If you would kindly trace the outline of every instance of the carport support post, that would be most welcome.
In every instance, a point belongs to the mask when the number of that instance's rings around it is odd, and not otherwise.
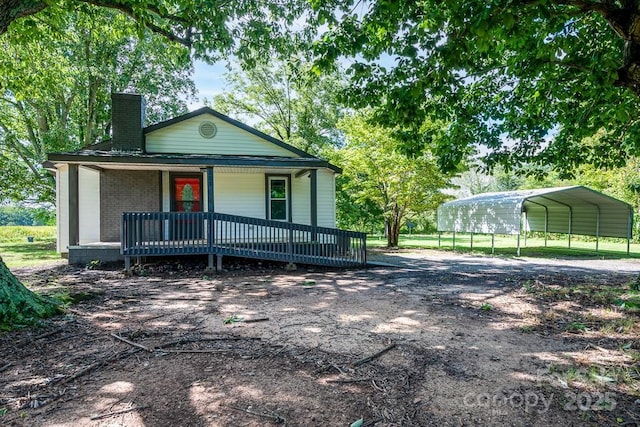
[[[492,234],[491,237],[491,253],[494,254],[494,242],[495,234]]]
[[[545,207],[545,228],[544,232],[545,236],[545,247],[547,247],[548,231],[548,210],[547,206],[543,206]]]
[[[527,213],[528,212],[524,211],[524,245],[526,248],[527,244],[527,234],[528,228],[527,217]]]
[[[600,224],[600,211],[599,206],[596,205],[597,211],[597,215],[596,234],[596,247],[595,249],[597,253],[599,249],[599,244]]]
[[[631,254],[630,253],[630,240],[632,237],[633,217],[633,211],[631,207],[629,207],[628,225],[627,234],[627,255]]]
[[[470,250],[473,251],[473,238],[474,234],[472,232],[470,235]]]
[[[569,208],[570,215],[569,224],[568,243],[568,248],[571,248],[571,238],[573,222],[573,210],[570,205]]]

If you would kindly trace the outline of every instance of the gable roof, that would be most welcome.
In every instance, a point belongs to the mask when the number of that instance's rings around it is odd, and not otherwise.
[[[204,107],[177,117],[145,127],[142,131],[145,136],[151,133],[185,121],[201,115],[209,114],[230,125],[254,135],[267,143],[296,155],[295,157],[272,155],[230,154],[191,154],[149,153],[138,150],[126,151],[114,150],[112,138],[101,142],[84,147],[72,152],[60,152],[48,153],[47,160],[43,163],[46,168],[53,168],[56,163],[111,163],[170,164],[222,166],[229,165],[246,165],[254,167],[288,167],[311,168],[326,168],[342,174],[342,169],[321,158],[312,155],[308,153],[227,116],[209,107]]]
[[[229,117],[209,107],[203,107],[199,109],[188,113],[144,128],[144,135],[204,114],[209,114],[214,116],[221,120],[258,137],[281,148],[283,148],[295,154],[300,157],[307,158],[314,158],[316,157],[306,152],[275,138],[268,135],[254,128]]]

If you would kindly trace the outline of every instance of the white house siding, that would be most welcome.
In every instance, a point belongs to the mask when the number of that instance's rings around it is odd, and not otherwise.
[[[310,194],[310,179],[308,174],[297,178],[292,175],[292,185],[291,197],[292,203],[292,222],[307,225],[311,225]]]
[[[58,166],[56,174],[56,209],[57,219],[56,223],[57,227],[57,252],[64,253],[68,253],[69,235],[69,203],[68,198],[69,194],[68,189],[69,185],[68,178],[68,165],[64,164]]]
[[[82,244],[100,241],[100,173],[95,170],[79,167],[78,177],[79,207],[79,243]]]
[[[335,175],[333,171],[321,169],[317,171],[318,215],[318,226],[334,228],[336,227],[335,199]]]
[[[203,114],[166,127],[150,133],[146,135],[146,152],[151,153],[207,154],[258,156],[274,156],[297,157],[293,152],[278,146],[242,129],[217,118],[209,114]],[[208,139],[201,136],[199,132],[199,125],[204,121],[211,121],[217,126],[217,132],[215,137]]]
[[[216,171],[214,183],[214,204],[216,212],[258,218],[265,218],[265,176],[261,173],[222,173]]]

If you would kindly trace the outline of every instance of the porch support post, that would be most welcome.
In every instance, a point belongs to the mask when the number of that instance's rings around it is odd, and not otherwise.
[[[215,222],[213,216],[215,212],[215,203],[214,199],[215,195],[214,188],[215,181],[214,180],[214,171],[213,167],[207,167],[206,170],[207,194],[207,233],[208,257],[208,265],[207,270],[212,272],[214,268],[213,261],[214,254],[213,250],[215,231]]]
[[[69,246],[76,246],[79,242],[79,196],[78,173],[78,165],[74,164],[69,164],[68,179],[68,191],[69,197],[68,201],[69,205]]]
[[[222,265],[223,255],[218,254],[217,256],[216,254],[216,271],[220,272],[221,270],[222,272]]]
[[[310,218],[311,226],[314,227],[311,238],[312,242],[317,240],[317,233],[316,231],[318,215],[318,206],[317,199],[318,201],[317,184],[317,169],[312,169],[309,174],[310,182]]]
[[[214,171],[213,167],[206,167],[207,193],[207,212],[215,212],[214,195]]]

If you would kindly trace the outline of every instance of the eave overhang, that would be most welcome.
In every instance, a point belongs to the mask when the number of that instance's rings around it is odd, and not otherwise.
[[[311,157],[290,158],[286,157],[251,156],[225,155],[200,155],[168,154],[148,154],[136,152],[122,152],[87,150],[82,151],[53,153],[48,154],[47,167],[53,167],[57,164],[124,164],[129,165],[133,164],[150,165],[157,164],[158,166],[167,165],[200,166],[198,167],[219,166],[272,167],[300,168],[305,169],[324,168],[329,169],[337,173],[342,173],[342,169],[322,159]]]

